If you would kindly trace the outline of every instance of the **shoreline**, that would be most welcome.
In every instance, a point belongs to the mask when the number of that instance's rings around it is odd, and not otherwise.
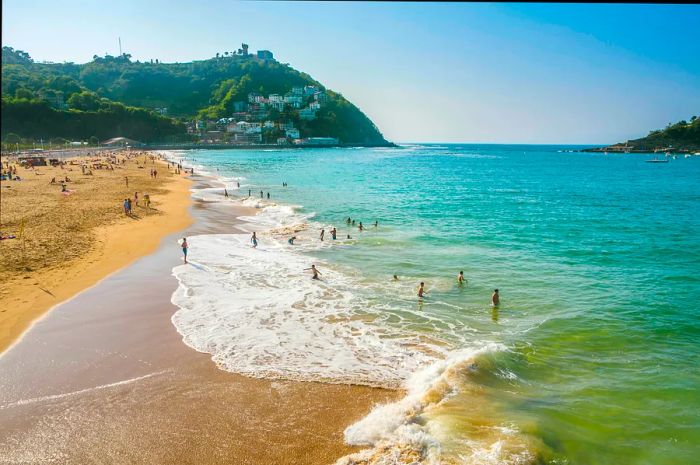
[[[169,234],[187,227],[193,221],[187,210],[191,200],[189,190],[191,183],[188,179],[173,175],[164,186],[166,193],[157,197],[158,215],[146,216],[135,222],[125,218],[90,229],[89,233],[94,234],[94,240],[89,250],[65,265],[19,273],[2,285],[5,309],[0,315],[0,355],[13,347],[32,326],[54,308],[93,287],[106,278],[157,249],[162,239]],[[167,165],[159,163],[163,168]]]
[[[334,463],[337,459],[362,449],[344,443],[344,428],[366,416],[373,406],[400,398],[403,392],[362,386],[251,378],[219,369],[208,354],[197,352],[185,344],[170,319],[177,308],[169,300],[178,283],[169,271],[182,260],[175,241],[181,236],[236,232],[237,217],[253,214],[256,210],[231,204],[216,204],[194,199],[189,208],[193,220],[185,232],[179,231],[165,236],[155,253],[145,256],[56,307],[33,325],[16,344],[0,356],[0,452],[9,461],[72,464],[92,462],[109,463],[194,463],[211,464],[229,462],[253,464]],[[207,185],[208,179],[194,174],[193,190]]]

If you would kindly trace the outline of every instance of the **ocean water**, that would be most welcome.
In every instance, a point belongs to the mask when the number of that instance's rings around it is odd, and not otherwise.
[[[700,448],[700,157],[674,159],[668,164],[644,163],[651,155],[577,153],[573,147],[482,145],[407,145],[396,148],[173,152],[169,155],[217,179],[216,187],[196,191],[192,195],[213,202],[234,202],[259,208],[256,216],[245,218],[245,228],[259,236],[258,248],[252,247],[247,233],[189,237],[191,265],[173,269],[180,284],[172,299],[179,309],[172,319],[186,344],[211,355],[221,369],[259,377],[405,388],[406,396],[394,404],[381,405],[345,431],[345,441],[366,447],[362,452],[337,462],[480,464],[697,464]],[[493,309],[489,299],[494,288],[500,289],[501,305]],[[307,268],[313,263],[321,270],[321,281],[313,281]],[[415,287],[425,281],[429,296],[418,300]],[[344,222],[348,217],[364,223],[365,231]],[[462,269],[468,282],[459,287],[455,276]],[[339,238],[332,241],[329,230],[335,225]],[[222,197],[224,185],[232,198]]]

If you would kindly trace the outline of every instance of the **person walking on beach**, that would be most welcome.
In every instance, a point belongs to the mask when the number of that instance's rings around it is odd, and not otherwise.
[[[135,192],[134,195],[134,202],[136,207],[138,207],[138,192]]]
[[[500,302],[499,294],[499,290],[495,288],[491,298],[492,306],[494,307],[499,306]]]
[[[320,233],[320,240],[323,241],[324,239],[325,231],[323,228]]]
[[[125,176],[126,187],[128,188],[129,185],[128,180],[128,176]]]
[[[424,282],[421,282],[418,288],[417,293],[417,294],[419,298],[423,298],[427,293],[424,286]]]
[[[183,238],[181,245],[184,258],[184,263],[187,264],[188,243],[186,238]]]
[[[150,210],[150,196],[148,193],[144,193],[143,197],[146,205],[146,208]]]
[[[319,275],[321,274],[313,264],[312,263],[311,268],[305,269],[305,271],[309,270],[312,271],[312,279],[319,280],[320,280]]]
[[[460,271],[457,277],[457,281],[460,286],[464,284],[465,280],[464,276],[463,271]]]
[[[251,239],[251,243],[253,244],[253,248],[257,248],[258,242],[255,231],[254,233],[253,231]]]

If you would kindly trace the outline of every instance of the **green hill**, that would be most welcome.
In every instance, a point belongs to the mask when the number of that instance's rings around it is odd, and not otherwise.
[[[25,138],[44,139],[59,137],[85,140],[94,136],[101,140],[119,135],[148,142],[192,140],[195,136],[186,132],[186,125],[195,120],[216,121],[225,118],[257,122],[272,121],[276,123],[274,129],[266,127],[264,141],[273,141],[284,134],[277,123],[292,123],[302,137],[333,137],[346,144],[367,145],[384,145],[388,144],[374,124],[356,107],[339,94],[327,89],[308,75],[271,59],[259,59],[253,55],[228,53],[211,59],[187,63],[133,62],[130,55],[97,57],[87,64],[61,63],[36,63],[24,52],[3,46],[2,53],[2,140],[11,133]],[[294,106],[268,103],[266,99],[269,95],[289,96],[294,89],[300,97]],[[263,96],[259,103],[250,99],[256,95]],[[302,95],[298,89],[306,89]]]
[[[696,151],[700,150],[700,120],[697,116],[693,116],[689,122],[681,121],[674,124],[669,124],[665,129],[652,131],[646,137],[628,141],[628,145],[633,147],[638,150],[650,151],[656,148],[664,148],[671,147],[677,150],[690,151]]]
[[[700,151],[700,118],[693,116],[688,123],[684,120],[674,124],[670,124],[664,129],[652,131],[645,137],[628,141],[624,143],[620,143],[605,147],[590,149],[586,151],[618,151],[641,152],[652,152],[657,149],[668,149],[679,152],[695,152]]]

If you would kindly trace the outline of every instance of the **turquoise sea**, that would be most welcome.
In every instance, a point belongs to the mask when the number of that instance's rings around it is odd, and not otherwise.
[[[330,242],[329,226],[337,226],[340,239],[332,246],[299,250],[329,273],[328,286],[339,283],[363,304],[352,314],[393,338],[397,333],[431,341],[430,348],[445,348],[438,360],[467,348],[475,352],[468,362],[451,364],[445,386],[422,390],[420,411],[402,422],[401,431],[371,435],[348,429],[346,439],[375,447],[378,442],[421,442],[423,459],[451,463],[645,464],[669,465],[699,463],[700,447],[700,157],[674,159],[665,164],[644,163],[652,155],[582,153],[569,146],[426,144],[384,148],[189,151],[177,153],[188,163],[222,179],[236,198],[270,192],[272,202],[290,206],[314,228],[326,228],[326,244]],[[415,287],[424,280],[429,294],[422,302],[416,298]],[[501,307],[490,307],[492,289],[500,289]],[[344,222],[348,217],[364,223],[364,233]],[[458,287],[455,275],[463,269],[468,284]],[[315,229],[305,241],[317,240]],[[489,345],[498,350],[478,350]]]

